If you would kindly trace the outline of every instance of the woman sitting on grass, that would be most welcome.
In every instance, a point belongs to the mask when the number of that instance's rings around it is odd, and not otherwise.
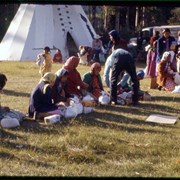
[[[0,118],[1,124],[3,127],[7,126],[5,127],[11,127],[15,126],[13,125],[18,126],[20,121],[25,117],[25,115],[19,111],[11,109],[7,106],[1,106],[1,102],[0,104]],[[5,86],[7,81],[7,78],[5,74],[0,73],[0,92],[2,92],[2,90]],[[4,124],[5,126],[3,126],[2,123],[3,119],[4,120],[6,121],[6,125]],[[16,122],[13,121],[18,121],[18,125]]]
[[[100,63],[96,62],[91,65],[90,72],[88,72],[85,74],[84,74],[83,78],[83,82],[87,83],[88,85],[89,83],[89,86],[87,90],[87,91],[91,93],[95,99],[97,101],[103,90],[103,86],[100,74],[101,68],[101,67]]]
[[[28,113],[29,117],[33,117],[35,119],[40,119],[46,116],[56,114],[62,114],[61,108],[60,110],[58,106],[52,101],[52,88],[54,84],[56,79],[56,75],[54,73],[48,72],[49,73],[45,73],[45,74],[41,79],[34,89],[31,94],[29,106]]]
[[[54,86],[52,88],[52,98],[55,104],[58,103],[63,105],[61,106],[68,106],[70,101],[69,99],[70,95],[67,92],[67,80],[68,74],[69,72],[63,68],[59,69],[55,74],[56,74],[56,80]]]
[[[68,73],[67,82],[67,93],[72,96],[77,95],[75,96],[82,97],[83,95],[83,94],[82,90],[87,89],[89,85],[86,83],[82,81],[80,73],[76,69],[79,64],[80,59],[78,57],[72,56],[69,58],[68,58],[63,67],[65,69],[70,73]]]
[[[171,91],[170,92],[174,90],[175,86],[176,85],[174,81],[174,77],[176,70],[173,66],[172,62],[171,61],[171,56],[170,52],[166,51],[167,52],[164,52],[162,57],[161,60],[161,61],[158,65],[157,81],[158,87],[159,90],[163,89],[167,91]]]
[[[5,86],[7,81],[7,78],[5,74],[0,73],[0,93]],[[10,111],[10,108],[5,106],[3,106],[5,107],[1,106],[1,102],[0,105],[0,119],[3,117],[1,117],[4,112],[6,112]]]

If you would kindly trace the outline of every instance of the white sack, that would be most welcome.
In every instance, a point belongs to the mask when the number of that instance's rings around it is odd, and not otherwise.
[[[55,114],[53,115],[49,115],[51,116],[44,117],[44,120],[46,124],[54,124],[60,121],[61,120],[61,116],[59,114]]]
[[[174,90],[170,93],[180,93],[180,84],[179,86],[175,86]]]
[[[8,117],[10,116],[8,116],[4,117],[1,121],[1,126],[4,128],[14,128],[20,126],[20,124],[18,120],[19,119]]]

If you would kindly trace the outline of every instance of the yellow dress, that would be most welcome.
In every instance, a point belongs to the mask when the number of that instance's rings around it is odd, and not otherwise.
[[[39,72],[41,75],[42,76],[47,72],[51,72],[52,66],[51,56],[48,52],[48,54],[45,54],[44,60],[41,66],[40,67]]]

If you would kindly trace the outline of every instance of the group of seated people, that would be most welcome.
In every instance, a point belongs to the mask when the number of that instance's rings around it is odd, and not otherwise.
[[[47,116],[47,114],[62,114],[62,106],[68,106],[71,98],[76,96],[81,99],[87,94],[91,94],[95,101],[97,102],[103,88],[102,82],[100,77],[101,65],[98,63],[93,63],[90,68],[90,72],[87,72],[81,79],[81,76],[77,69],[80,60],[78,56],[70,56],[64,64],[61,69],[59,69],[56,73],[48,72],[44,74],[40,81],[34,89],[31,94],[29,108],[28,113],[30,117],[36,116]]]
[[[103,84],[100,73],[101,71],[101,64],[97,62],[92,63],[90,67],[90,71],[84,74],[81,79],[81,74],[78,72],[77,67],[80,61],[80,58],[75,56],[70,56],[66,61],[62,67],[55,73],[48,72],[44,74],[40,81],[33,91],[30,98],[29,111],[29,116],[32,117],[38,113],[39,116],[44,116],[48,114],[62,114],[62,106],[68,106],[71,98],[76,96],[81,100],[85,95],[90,94],[98,104],[98,98],[102,95],[102,91],[104,91]],[[136,95],[138,100],[142,99],[143,94],[144,92],[140,90],[140,80],[144,79],[145,74],[143,70],[138,70],[135,77],[136,81],[136,87],[134,85],[133,78],[132,80],[133,75],[128,72],[129,69],[123,69],[119,75],[119,79],[115,79],[116,87],[116,92],[117,97],[124,92],[131,92],[131,98],[133,98],[134,90],[136,88],[137,92]],[[159,85],[159,89],[164,89],[168,91],[172,91],[176,85],[173,79],[175,75],[177,70],[172,66],[172,54],[169,52],[164,52],[164,53],[160,62],[158,65],[158,71],[157,82]],[[111,77],[109,77],[112,72],[110,74],[110,70],[112,70],[113,66],[111,63],[114,61],[112,57],[113,53],[107,58],[104,70],[104,73],[103,77],[107,87],[112,88],[110,85]],[[114,51],[114,53],[122,53],[123,57],[127,51],[120,48]],[[117,70],[113,72],[116,73]],[[108,95],[111,96],[111,94]]]
[[[90,71],[85,73],[81,78],[81,75],[77,69],[81,58],[74,56],[70,56],[66,61],[62,67],[56,73],[48,72],[44,74],[40,81],[34,89],[31,94],[29,107],[28,111],[29,117],[39,118],[44,117],[48,115],[55,114],[62,114],[62,107],[66,107],[69,106],[70,99],[75,96],[82,100],[83,96],[90,95],[98,105],[98,100],[104,91],[103,84],[100,73],[101,71],[101,64],[95,61],[90,67]],[[117,85],[118,86],[119,94],[123,92],[123,91],[128,92],[132,91],[132,87],[133,83],[132,84],[131,77],[125,72],[121,80]],[[144,74],[143,70],[139,70],[137,73],[138,80],[144,79]],[[142,96],[142,93],[139,93],[139,97]]]
[[[70,105],[70,99],[76,96],[81,100],[82,100],[84,96],[89,95],[93,98],[96,103],[98,103],[99,98],[102,94],[102,92],[105,92],[100,74],[101,70],[101,64],[98,62],[93,62],[90,66],[90,71],[85,73],[82,77],[77,68],[80,62],[80,57],[76,56],[70,56],[63,65],[57,72],[53,73],[51,71],[51,66],[49,70],[43,71],[42,67],[40,67],[42,77],[39,82],[33,90],[31,94],[29,103],[28,112],[28,116],[35,119],[42,118],[49,115],[55,114],[59,114],[63,115],[63,107],[66,107]],[[144,70],[140,70],[136,71],[135,63],[130,53],[126,49],[123,42],[119,40],[113,41],[113,36],[118,38],[117,33],[114,29],[110,34],[112,40],[114,43],[112,47],[112,52],[107,59],[105,65],[104,70],[103,79],[105,83],[110,90],[110,92],[106,92],[110,99],[110,104],[114,104],[117,105],[119,96],[124,93],[130,93],[133,105],[137,105],[139,100],[141,100],[144,92],[140,90],[140,80],[144,79],[145,74]],[[159,89],[163,88],[171,92],[176,85],[173,80],[177,70],[173,68],[171,62],[172,56],[170,52],[164,52],[161,61],[158,66],[158,71],[157,82],[159,85]],[[47,58],[49,54],[50,49],[46,46],[44,49]],[[7,79],[4,79],[4,85],[0,88],[3,88]]]

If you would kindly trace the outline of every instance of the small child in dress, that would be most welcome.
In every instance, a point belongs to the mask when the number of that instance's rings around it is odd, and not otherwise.
[[[39,54],[38,57],[39,61],[38,62],[37,60],[37,64],[40,66],[39,72],[41,75],[42,78],[43,76],[46,72],[51,72],[52,66],[52,64],[50,52],[50,48],[47,46],[42,50],[44,50],[43,53]],[[39,64],[38,63],[39,62]]]

